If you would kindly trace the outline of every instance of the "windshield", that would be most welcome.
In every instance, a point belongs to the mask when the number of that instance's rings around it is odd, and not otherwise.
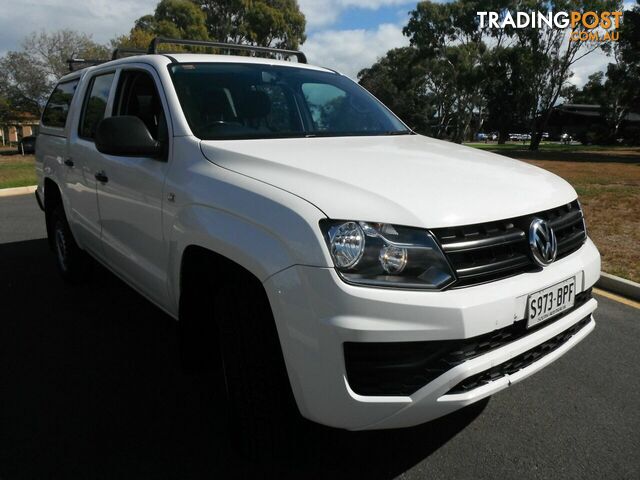
[[[411,133],[392,113],[371,95],[348,78],[338,74],[294,67],[233,63],[197,63],[171,65],[170,69],[175,87],[183,110],[194,135],[205,140],[329,136],[372,135],[394,135]]]

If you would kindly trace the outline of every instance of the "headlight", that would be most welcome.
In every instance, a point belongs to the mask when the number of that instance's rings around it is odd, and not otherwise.
[[[439,246],[427,230],[378,223],[324,220],[320,224],[335,266],[342,278],[349,283],[377,286],[422,289],[442,289],[454,281],[454,275]]]

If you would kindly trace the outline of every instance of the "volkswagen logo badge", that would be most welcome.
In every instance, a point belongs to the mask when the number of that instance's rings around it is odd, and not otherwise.
[[[557,253],[557,242],[555,234],[553,230],[546,221],[539,218],[534,218],[531,223],[529,231],[529,243],[535,262],[541,266],[547,266],[555,260]]]

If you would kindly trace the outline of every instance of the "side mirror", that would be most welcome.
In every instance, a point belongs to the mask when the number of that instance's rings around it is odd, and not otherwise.
[[[162,144],[153,138],[143,121],[137,117],[133,116],[116,116],[103,119],[97,126],[95,140],[95,144],[98,151],[105,154],[120,156],[161,157],[164,152],[164,148]]]

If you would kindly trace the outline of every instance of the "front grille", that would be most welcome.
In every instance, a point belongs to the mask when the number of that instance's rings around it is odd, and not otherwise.
[[[542,323],[530,329],[526,329],[526,321],[519,321],[510,326],[485,334],[467,339],[455,340],[407,342],[344,342],[344,350],[347,379],[352,390],[357,394],[373,396],[403,396],[410,395],[450,369],[464,362],[511,343],[553,323],[584,304],[592,297],[590,289],[576,295],[574,307],[570,310],[563,312],[556,318]]]
[[[541,269],[533,262],[528,241],[528,232],[532,219],[536,217],[547,221],[554,230],[558,243],[558,253],[556,259],[561,259],[579,249],[586,239],[583,215],[577,200],[572,203],[538,213],[504,220],[472,225],[435,229],[431,231],[438,240],[456,274],[457,279],[452,287],[461,287],[479,284],[504,278],[526,272],[535,271]]]
[[[554,337],[535,347],[507,361],[492,368],[465,379],[450,390],[447,394],[457,394],[464,393],[484,385],[507,375],[513,374],[529,366],[560,347],[564,344],[590,322],[590,316],[587,316],[579,322]]]

